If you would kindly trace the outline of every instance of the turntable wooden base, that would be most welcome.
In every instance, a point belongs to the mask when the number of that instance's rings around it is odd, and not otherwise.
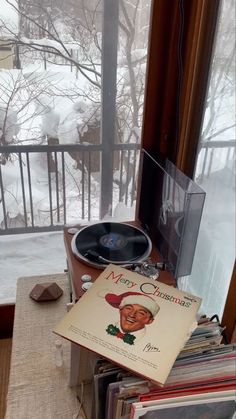
[[[80,261],[73,255],[71,248],[71,241],[73,237],[68,231],[68,226],[64,230],[64,240],[67,258],[68,272],[70,282],[71,286],[71,301],[76,301],[85,293],[82,289],[83,281],[82,283],[81,276],[85,274],[89,274],[94,282],[98,276],[99,276],[102,270],[97,268],[91,267]],[[159,281],[171,286],[176,286],[176,280],[170,272],[166,271],[161,271],[158,281]],[[162,262],[162,258],[153,245],[153,248],[150,256],[152,263]],[[140,228],[137,222],[127,222]],[[82,226],[78,226],[79,229]]]

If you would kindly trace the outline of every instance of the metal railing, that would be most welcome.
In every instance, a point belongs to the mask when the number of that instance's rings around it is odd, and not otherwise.
[[[71,144],[69,145],[36,145],[20,146],[12,145],[0,147],[0,234],[14,234],[19,233],[62,230],[65,224],[70,224],[93,220],[99,220],[104,212],[103,203],[109,199],[111,209],[119,202],[132,206],[135,199],[136,187],[136,181],[140,151],[140,144],[114,144],[110,156],[113,162],[113,179],[102,178],[107,171],[100,168],[106,166],[106,161],[103,157],[103,144],[95,145]],[[113,192],[109,198],[101,195],[103,181],[106,186],[109,180],[112,184]]]
[[[222,169],[228,167],[229,162],[231,161],[233,166],[230,171],[232,172],[232,179],[231,177],[230,182],[233,180],[234,176],[233,172],[235,168],[235,158],[236,140],[229,140],[227,141],[206,141],[201,143],[199,151],[199,156],[201,153],[201,161],[202,163],[197,176],[199,185],[201,184],[204,178],[209,176],[215,168],[214,167],[216,160],[219,168]]]
[[[0,147],[0,234],[11,234],[33,232],[62,230],[65,224],[71,224],[101,219],[101,214],[105,214],[104,202],[110,201],[110,208],[114,208],[120,201],[131,207],[136,198],[136,183],[140,152],[140,144],[114,144],[110,154],[113,164],[113,179],[106,177],[107,151],[105,160],[103,156],[103,145],[69,144],[71,145],[36,145],[20,146],[12,145]],[[235,160],[235,140],[228,141],[210,141],[201,145],[202,162],[198,178],[199,185],[212,172],[215,153],[220,153],[222,167],[226,167],[229,161]],[[113,196],[104,196],[108,182],[112,183]],[[230,168],[231,177],[227,180],[231,183],[235,181],[233,172]],[[103,164],[104,170],[100,170]]]

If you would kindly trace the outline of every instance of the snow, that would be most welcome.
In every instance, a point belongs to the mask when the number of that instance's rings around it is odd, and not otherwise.
[[[7,118],[6,115],[6,106],[4,106],[0,101],[0,137],[2,134],[4,129],[5,136],[5,140],[7,144],[11,143],[13,138],[19,133],[20,129],[19,125],[17,122],[17,112],[13,109],[9,108],[7,112]]]
[[[23,70],[0,70],[0,130],[3,125],[5,117],[6,104],[10,101],[12,106],[7,110],[7,114],[5,127],[7,143],[15,135],[17,143],[35,143],[35,139],[42,143],[42,137],[46,134],[55,138],[59,138],[61,144],[75,143],[79,142],[80,136],[86,132],[88,121],[91,125],[95,119],[100,119],[100,96],[95,104],[82,96],[82,92],[86,91],[87,85],[81,75],[76,76],[73,72],[69,71],[67,66],[61,66],[60,71],[57,66],[52,65],[50,70],[44,70],[41,61],[41,66],[37,63],[28,66]]]
[[[11,303],[15,302],[16,292],[16,285],[18,277],[27,276],[61,273],[67,268],[66,259],[66,255],[63,237],[63,231],[58,232],[40,233],[0,236],[0,304]],[[120,202],[115,209],[113,217],[105,216],[104,220],[117,222],[134,220],[134,215],[135,207],[130,208]]]
[[[0,37],[6,37],[10,38],[11,37],[15,37],[11,34],[14,32],[14,33],[18,32],[18,14],[16,10],[9,4],[4,0],[1,0],[0,15]],[[12,6],[17,5],[17,1],[12,0]],[[8,31],[6,27],[6,25],[9,29]],[[4,27],[2,24],[4,21]]]
[[[226,168],[216,171],[212,171],[209,177],[205,177],[201,186],[206,192],[206,197],[193,264],[191,276],[180,279],[179,283],[179,287],[193,294],[203,298],[201,308],[202,312],[211,315],[217,314],[220,319],[223,314],[224,304],[226,299],[235,259],[235,246],[236,242],[235,231],[236,226],[235,213],[235,179],[231,170]]]
[[[39,233],[4,236],[0,236],[0,264],[1,268],[0,275],[0,304],[7,303],[15,302],[17,278],[24,276],[41,275],[47,274],[62,273],[66,267],[66,257],[62,232],[53,232],[51,233]]]

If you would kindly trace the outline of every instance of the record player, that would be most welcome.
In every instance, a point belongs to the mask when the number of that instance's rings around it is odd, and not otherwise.
[[[193,260],[205,196],[205,192],[190,179],[181,172],[168,160],[154,156],[142,150],[141,157],[139,179],[139,189],[136,210],[136,219],[131,222],[99,222],[84,226],[76,226],[76,228],[64,227],[64,238],[67,257],[68,271],[70,277],[72,300],[77,300],[89,286],[100,274],[100,270],[105,268],[110,263],[117,264],[158,280],[172,286],[176,286],[178,278],[190,274]]]

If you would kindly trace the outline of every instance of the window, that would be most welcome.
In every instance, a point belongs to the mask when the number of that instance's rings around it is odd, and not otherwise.
[[[170,3],[164,1],[154,2],[152,25],[151,37],[147,83],[147,94],[145,104],[145,115],[143,133],[143,146],[148,150],[165,154],[182,171],[188,176],[197,180],[201,183],[198,170],[203,162],[202,157],[196,165],[198,155],[202,155],[205,149],[204,144],[198,144],[201,137],[201,128],[204,112],[212,53],[212,47],[215,37],[218,19],[226,4],[233,20],[235,11],[235,5],[230,1],[221,2],[217,0],[210,2],[202,0],[195,2],[182,0]],[[218,304],[213,307],[209,305],[202,308],[209,314],[209,310],[218,313],[221,317],[232,271],[232,260],[228,265],[225,281],[226,288],[220,293],[217,282],[210,278],[206,278],[205,271],[194,275],[196,278],[184,277],[179,286],[204,296],[204,301],[213,302],[216,296]],[[224,314],[224,323],[229,331],[227,338],[231,339],[235,324],[235,278],[235,270],[231,281],[226,310]],[[233,162],[232,149],[230,140],[235,140],[235,128],[231,126],[231,132],[224,127],[224,145],[231,152],[226,159]],[[199,262],[198,254],[208,250],[204,242],[202,250],[198,245],[195,258]],[[228,39],[224,38],[225,53],[229,53],[229,46]],[[231,36],[235,36],[235,22],[233,21]],[[231,79],[227,83],[227,91],[232,83],[232,72],[230,72]],[[235,99],[231,98],[231,111],[233,108]],[[234,200],[235,192],[232,186],[231,193]],[[208,284],[209,279],[211,283],[211,289],[209,293]],[[233,60],[231,68],[235,72]],[[193,268],[193,276],[197,262]],[[226,142],[226,135],[230,135]],[[234,234],[233,224],[231,232]],[[207,160],[210,161],[208,152]],[[230,169],[229,173],[234,175]]]
[[[206,191],[206,198],[192,272],[191,276],[182,280],[182,286],[188,290],[203,297],[202,311],[211,315],[216,314],[222,317],[225,302],[232,273],[235,259],[235,17],[235,2],[226,0],[221,3],[219,15],[207,94],[205,102],[203,122],[199,142],[194,178],[199,185]]]
[[[133,219],[136,196],[136,183],[141,133],[151,1],[137,0],[75,0],[31,1],[23,0],[18,3],[4,0],[4,13],[0,11],[0,47],[11,49],[11,68],[4,54],[0,63],[0,123],[1,167],[3,183],[4,208],[0,208],[3,225],[29,226],[43,226],[83,220],[97,220],[107,215],[113,215],[118,204],[131,208]],[[48,146],[64,145],[63,154],[44,154],[42,147],[38,153],[27,150],[28,145]],[[13,175],[10,187],[7,175],[10,170]],[[77,144],[77,148],[67,148],[72,144]],[[17,147],[8,151],[9,144]],[[32,192],[27,186],[32,182]],[[47,169],[51,184],[49,185]]]

